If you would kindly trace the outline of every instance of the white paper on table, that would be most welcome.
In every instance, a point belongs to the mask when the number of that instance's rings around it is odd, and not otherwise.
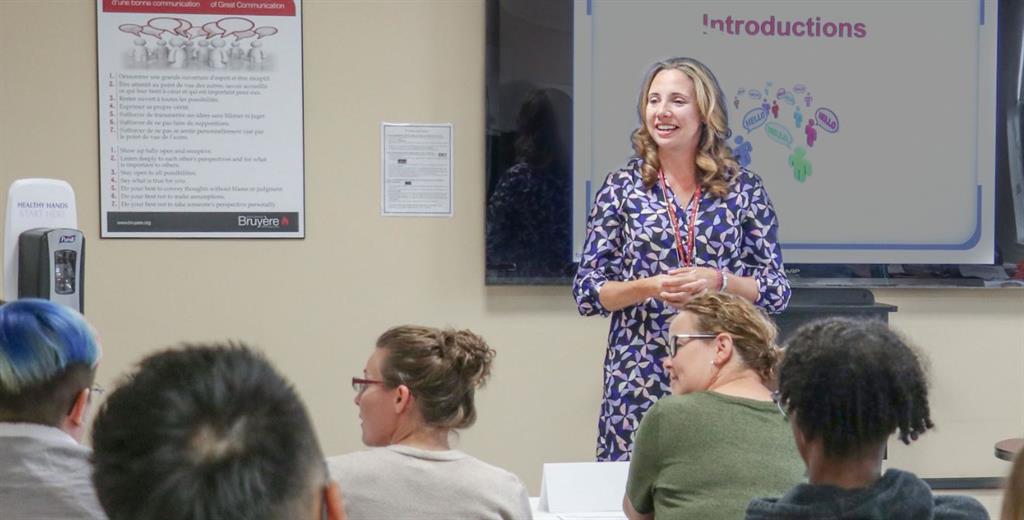
[[[588,517],[574,516],[583,513],[621,513],[629,466],[629,462],[591,462],[589,463],[547,463],[543,465],[541,492],[539,509],[553,513],[571,513],[567,518],[624,518],[623,516],[605,515]]]

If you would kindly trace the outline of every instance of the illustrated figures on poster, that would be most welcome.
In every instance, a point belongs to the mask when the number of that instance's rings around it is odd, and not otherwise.
[[[266,49],[262,40],[278,33],[278,28],[270,26],[256,27],[253,21],[243,17],[226,17],[202,23],[197,23],[181,18],[163,16],[150,19],[147,23],[142,25],[130,23],[120,25],[119,30],[134,37],[126,55],[127,65],[131,68],[178,68],[241,69],[257,67],[262,70],[267,66],[266,61],[271,58]]]
[[[210,51],[208,61],[211,68],[220,69],[225,68],[229,61],[227,52],[224,48],[226,43],[221,39],[215,39],[211,44],[213,48]]]

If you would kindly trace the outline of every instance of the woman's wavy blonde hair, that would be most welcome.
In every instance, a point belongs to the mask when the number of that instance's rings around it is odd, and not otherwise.
[[[783,356],[783,352],[776,344],[777,328],[762,310],[742,297],[716,292],[706,292],[689,300],[679,308],[680,312],[689,312],[694,316],[697,326],[701,332],[718,334],[725,333],[732,337],[734,347],[747,367],[755,371],[767,385],[774,386],[777,368]]]
[[[725,197],[728,192],[731,173],[738,170],[739,166],[726,143],[731,134],[728,125],[728,118],[724,95],[713,73],[702,63],[692,58],[678,57],[655,63],[646,76],[639,96],[638,109],[640,125],[632,134],[632,145],[637,156],[643,159],[642,178],[648,189],[658,181],[658,172],[661,167],[657,154],[658,148],[646,126],[645,114],[649,90],[656,75],[663,70],[679,70],[693,81],[697,105],[703,122],[696,160],[698,179],[702,190],[720,198]]]

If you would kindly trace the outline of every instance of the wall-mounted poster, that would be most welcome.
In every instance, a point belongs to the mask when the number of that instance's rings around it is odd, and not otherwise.
[[[97,0],[101,219],[101,237],[205,237],[300,238],[304,236],[304,180],[301,0]]]

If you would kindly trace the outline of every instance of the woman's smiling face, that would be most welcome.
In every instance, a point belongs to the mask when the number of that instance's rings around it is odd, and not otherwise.
[[[645,124],[649,133],[660,150],[696,148],[703,122],[699,108],[696,102],[694,84],[692,80],[680,70],[666,69],[657,73],[652,81],[646,97]]]

